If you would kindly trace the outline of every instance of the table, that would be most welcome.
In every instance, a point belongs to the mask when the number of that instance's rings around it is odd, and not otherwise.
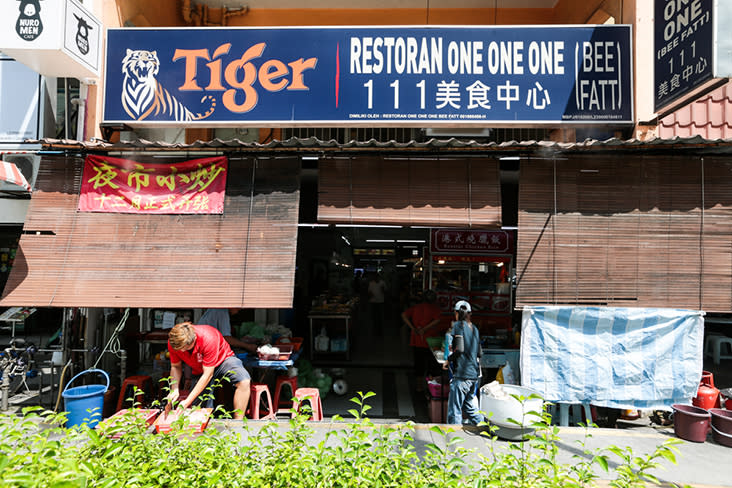
[[[277,360],[262,360],[258,358],[258,355],[246,352],[236,354],[236,357],[241,360],[245,368],[250,369],[256,369],[260,370],[259,377],[256,382],[260,383],[264,383],[268,372],[275,371],[286,371],[289,367],[293,366],[295,361],[299,358],[302,350],[301,349],[293,352],[288,360],[281,361]]]

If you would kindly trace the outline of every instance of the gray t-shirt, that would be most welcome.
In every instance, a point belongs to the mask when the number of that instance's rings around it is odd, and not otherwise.
[[[219,330],[222,336],[232,336],[230,318],[228,309],[207,309],[198,321],[198,325],[209,325]]]

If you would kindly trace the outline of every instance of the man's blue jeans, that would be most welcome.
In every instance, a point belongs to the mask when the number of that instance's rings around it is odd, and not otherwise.
[[[464,380],[453,378],[450,384],[450,390],[447,408],[447,424],[462,424],[463,417],[462,412],[465,411],[470,422],[475,425],[484,420],[484,416],[479,412],[476,394],[478,380]]]

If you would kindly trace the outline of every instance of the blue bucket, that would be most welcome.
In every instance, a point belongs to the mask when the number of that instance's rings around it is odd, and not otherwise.
[[[64,399],[65,411],[68,412],[66,428],[87,424],[89,428],[94,428],[101,419],[103,410],[104,396],[109,386],[109,377],[105,371],[97,369],[90,369],[81,372],[71,379],[62,393]],[[88,385],[68,388],[77,378],[88,373],[100,373],[106,380],[106,385]]]

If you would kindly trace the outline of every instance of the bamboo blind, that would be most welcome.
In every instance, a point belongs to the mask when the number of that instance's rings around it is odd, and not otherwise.
[[[270,160],[230,159],[224,215],[145,215],[77,212],[83,158],[44,157],[13,267],[0,305],[78,307],[164,307],[168,308],[291,307],[293,295],[299,197],[299,163],[297,159]]]
[[[728,313],[732,308],[732,164],[725,159],[654,156],[622,157],[592,155],[538,160],[534,159],[522,164],[520,177],[517,261],[517,306],[544,304],[591,304],[621,306],[689,308]]]
[[[439,227],[496,228],[501,226],[501,200],[498,160],[490,158],[475,159],[461,158],[384,158],[379,156],[322,160],[319,165],[318,192],[318,221],[325,223],[416,225]]]

